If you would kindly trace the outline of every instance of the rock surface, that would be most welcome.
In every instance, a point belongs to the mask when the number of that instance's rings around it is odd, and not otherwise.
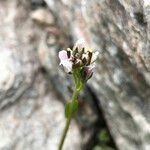
[[[149,37],[150,32],[149,28],[150,24],[150,2],[146,0],[144,1],[136,0],[130,1],[118,0],[114,1],[108,0],[98,0],[88,1],[82,0],[68,1],[60,0],[56,1],[52,0],[45,0],[49,7],[57,17],[60,25],[68,34],[68,40],[72,38],[73,42],[79,38],[83,38],[94,48],[99,50],[101,54],[97,63],[97,68],[95,74],[89,83],[99,102],[99,106],[103,111],[109,127],[118,149],[123,150],[150,150],[150,115],[150,72],[150,35]],[[56,10],[61,10],[61,14]]]
[[[46,150],[46,149],[55,150],[57,149],[58,144],[64,125],[65,121],[64,114],[64,108],[62,103],[58,99],[53,89],[53,87],[46,77],[42,71],[37,52],[41,31],[34,23],[31,16],[32,12],[29,1],[23,0],[12,0],[1,1],[0,2],[0,20],[1,18],[0,27],[0,70],[0,138],[0,150]],[[73,121],[71,125],[71,128],[66,140],[64,148],[65,150],[74,149],[80,149],[81,145],[81,136],[78,129],[77,124]],[[73,141],[70,139],[74,139]]]
[[[33,85],[27,90],[19,101],[10,107],[1,111],[0,118],[0,150],[28,150],[30,149],[35,150],[39,149],[40,150],[44,150],[48,149],[52,150],[56,150],[57,148],[61,133],[63,129],[65,120],[63,112],[64,108],[62,104],[58,101],[58,97],[54,94],[53,90],[42,75],[39,73],[36,77]],[[80,133],[74,121],[71,125],[70,131],[67,137],[64,148],[65,150],[74,149],[72,150],[80,149],[81,140]]]
[[[150,39],[150,2],[146,0],[141,1],[137,0],[130,1],[120,0],[113,1],[109,0],[94,0],[90,1],[82,0],[45,0],[45,4],[43,0],[33,0],[29,1],[23,0],[0,0],[0,46],[1,50],[0,57],[0,129],[0,150],[11,149],[17,150],[36,149],[42,150],[47,149],[55,150],[64,123],[62,102],[69,99],[72,91],[72,83],[69,75],[66,75],[58,65],[59,63],[57,55],[59,50],[72,46],[77,39],[82,38],[86,40],[93,49],[99,50],[100,54],[94,76],[89,82],[83,93],[79,97],[80,108],[75,122],[72,123],[71,129],[64,149],[69,150],[91,149],[90,142],[94,135],[97,134],[97,129],[104,124],[105,120],[118,150],[150,150],[150,99]],[[48,16],[47,21],[44,16]],[[45,8],[47,3],[48,8]]]

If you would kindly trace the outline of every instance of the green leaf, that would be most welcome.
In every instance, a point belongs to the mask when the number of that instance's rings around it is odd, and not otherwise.
[[[110,140],[109,137],[108,132],[104,129],[102,130],[101,130],[98,136],[99,141],[103,142],[104,143],[108,142]]]
[[[65,117],[68,118],[69,118],[72,112],[72,103],[71,102],[67,102],[65,106]]]
[[[95,146],[92,150],[114,150],[114,149],[108,146],[104,146],[99,145]]]
[[[72,113],[76,112],[78,108],[78,102],[79,101],[75,100],[71,102],[67,102],[65,106],[65,117],[68,118],[72,115]]]

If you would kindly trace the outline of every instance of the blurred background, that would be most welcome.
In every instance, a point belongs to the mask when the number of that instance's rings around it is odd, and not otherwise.
[[[79,96],[79,110],[72,121],[63,150],[150,150],[150,0],[48,0],[0,0],[0,150],[56,150],[65,123],[64,112],[64,103],[70,98],[73,88],[73,84],[70,75],[66,74],[59,65],[58,52],[69,47],[72,48],[74,44],[78,39],[83,38],[90,46],[93,50],[98,50],[100,54],[96,63],[96,68],[93,76],[88,82],[84,89]]]

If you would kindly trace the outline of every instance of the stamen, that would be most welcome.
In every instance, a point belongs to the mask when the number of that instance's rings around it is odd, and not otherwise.
[[[73,49],[73,56],[75,56],[78,52],[78,47],[76,47],[74,51]]]
[[[82,59],[82,55],[84,54],[84,49],[83,47],[81,51],[79,51],[79,53],[78,58],[81,59]]]
[[[86,58],[84,57],[82,60],[83,65],[85,65],[87,62]]]
[[[82,48],[82,54],[85,53],[85,48]]]
[[[92,56],[92,52],[88,52],[88,66],[91,62]]]
[[[71,56],[71,51],[67,51],[67,55],[69,59]]]

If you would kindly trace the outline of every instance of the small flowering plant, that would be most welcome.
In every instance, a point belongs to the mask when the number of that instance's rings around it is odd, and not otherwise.
[[[66,73],[72,74],[75,84],[75,89],[72,96],[71,100],[66,104],[65,109],[66,125],[60,142],[58,150],[62,150],[63,144],[69,127],[71,120],[73,114],[77,111],[78,105],[77,96],[78,98],[79,93],[83,87],[86,82],[92,77],[94,68],[95,68],[95,62],[97,58],[99,53],[98,51],[94,52],[93,53],[92,49],[88,48],[85,43],[84,40],[81,40],[77,41],[72,50],[69,48],[65,50],[61,50],[59,53],[60,65],[62,65]]]

